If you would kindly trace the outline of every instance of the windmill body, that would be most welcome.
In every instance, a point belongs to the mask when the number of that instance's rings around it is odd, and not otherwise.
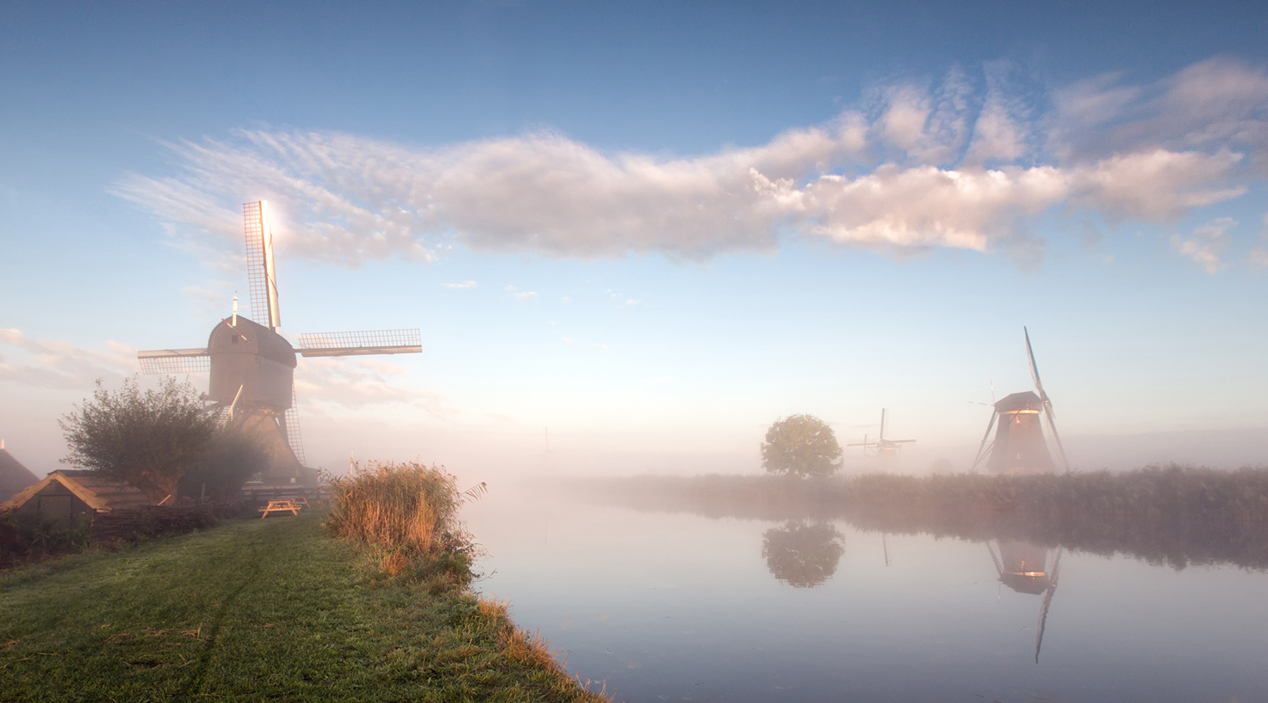
[[[1034,473],[1051,472],[1054,467],[1043,433],[1041,418],[1043,402],[1034,392],[1028,391],[1009,395],[994,405],[997,426],[995,438],[986,468],[992,473]]]
[[[1044,390],[1038,371],[1028,333],[1024,328],[1027,353],[1035,390],[1014,393],[993,404],[992,416],[973,464],[974,469],[984,463],[989,472],[1005,474],[1051,473],[1057,466],[1044,435],[1043,425],[1046,423],[1064,469],[1069,468],[1057,429],[1051,401]],[[996,435],[991,442],[992,429]]]
[[[248,274],[253,312],[264,324],[238,315],[236,296],[232,315],[220,321],[212,330],[205,348],[141,351],[138,356],[144,374],[210,373],[207,397],[227,425],[237,427],[255,437],[270,459],[268,468],[252,482],[253,487],[316,487],[318,471],[305,466],[295,404],[294,377],[298,356],[350,356],[422,352],[418,329],[301,334],[298,349],[277,331],[280,317],[267,203],[261,201],[244,205]]]

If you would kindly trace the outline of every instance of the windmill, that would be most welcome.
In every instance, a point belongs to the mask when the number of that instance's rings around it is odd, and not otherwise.
[[[1027,353],[1032,377],[1037,393],[1030,391],[1011,394],[993,404],[993,413],[973,465],[974,470],[984,461],[988,470],[994,473],[1040,473],[1053,471],[1054,464],[1043,435],[1041,413],[1055,442],[1063,467],[1068,470],[1069,466],[1056,428],[1052,404],[1043,388],[1028,335],[1028,330],[1024,327]],[[995,439],[988,444],[992,428],[996,429]]]
[[[999,556],[987,541],[987,546],[997,571],[1000,582],[1019,593],[1044,596],[1038,621],[1035,650],[1035,662],[1038,662],[1047,619],[1052,599],[1058,584],[1062,551],[1059,546],[1050,570],[1047,565],[1050,549],[1032,543],[1007,540],[998,540]]]
[[[879,439],[872,443],[866,434],[863,442],[846,445],[863,447],[864,456],[874,456],[877,460],[877,466],[880,471],[892,471],[897,470],[899,453],[902,444],[915,443],[915,439],[899,440],[889,440],[884,437],[885,427],[886,409],[882,409]]]
[[[239,315],[235,295],[232,314],[214,325],[205,348],[151,350],[137,353],[143,374],[210,373],[207,399],[214,403],[225,421],[257,437],[270,458],[269,466],[261,475],[262,487],[317,486],[316,470],[305,466],[292,377],[297,364],[296,352],[305,357],[327,357],[421,352],[420,331],[412,329],[300,334],[298,350],[277,331],[280,321],[273,249],[273,235],[266,201],[244,204],[247,269],[252,314],[260,323]]]

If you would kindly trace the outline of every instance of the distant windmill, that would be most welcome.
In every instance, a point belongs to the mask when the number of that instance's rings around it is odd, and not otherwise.
[[[268,324],[260,324],[238,315],[235,296],[232,314],[215,325],[205,348],[142,351],[137,354],[144,374],[211,373],[207,398],[217,404],[225,420],[257,436],[272,459],[261,479],[265,486],[316,485],[316,471],[305,467],[292,378],[297,364],[296,349],[277,332],[280,322],[270,220],[267,201],[244,204],[244,213],[248,280],[253,316]],[[306,357],[409,353],[421,353],[419,329],[300,334],[298,353]]]
[[[1059,546],[1050,570],[1047,566],[1050,549],[1033,543],[999,540],[999,556],[987,541],[987,546],[998,573],[1000,582],[1019,593],[1044,596],[1037,627],[1035,654],[1035,662],[1038,662],[1047,619],[1052,599],[1058,584],[1062,551]]]
[[[848,444],[847,446],[858,446],[863,448],[864,456],[876,456],[878,469],[882,471],[895,471],[898,467],[899,450],[902,444],[915,443],[915,439],[897,440],[889,440],[885,438],[885,424],[886,410],[882,409],[879,440],[871,442],[865,433],[864,442]]]
[[[1038,393],[1027,391],[1009,395],[993,404],[994,410],[973,465],[974,470],[984,461],[988,470],[994,473],[1040,473],[1053,471],[1054,465],[1043,435],[1040,413],[1044,416],[1058,450],[1062,465],[1068,471],[1069,466],[1056,428],[1052,403],[1043,389],[1027,330],[1023,327],[1032,378]],[[993,427],[996,431],[995,440],[987,444]]]

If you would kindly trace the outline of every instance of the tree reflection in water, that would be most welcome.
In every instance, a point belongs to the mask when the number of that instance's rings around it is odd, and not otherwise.
[[[809,524],[804,521],[790,521],[781,527],[771,528],[764,533],[762,555],[766,560],[769,571],[778,579],[798,588],[808,588],[820,585],[832,576],[844,551],[844,536],[830,523],[817,523]]]

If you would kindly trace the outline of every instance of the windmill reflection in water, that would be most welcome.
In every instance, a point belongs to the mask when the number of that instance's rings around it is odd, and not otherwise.
[[[1028,359],[1035,390],[1012,394],[994,403],[992,416],[973,465],[974,470],[984,463],[987,471],[997,474],[1035,474],[1050,473],[1056,468],[1042,429],[1045,422],[1056,446],[1063,467],[1068,471],[1068,462],[1056,427],[1052,404],[1043,388],[1027,329],[1023,327]],[[997,540],[998,553],[988,540],[987,546],[1001,583],[1019,593],[1043,596],[1036,632],[1035,659],[1038,663],[1050,605],[1058,583],[1062,551],[1059,546],[1049,565],[1052,549],[1032,543],[1010,540]],[[990,441],[992,428],[995,432],[994,440]]]

